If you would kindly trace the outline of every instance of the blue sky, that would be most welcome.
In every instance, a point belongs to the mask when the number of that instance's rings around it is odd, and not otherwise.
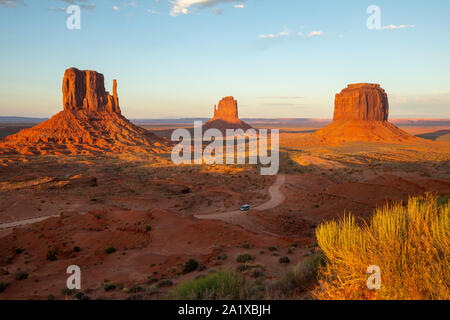
[[[361,82],[380,83],[390,97],[391,117],[450,118],[450,0],[419,1],[345,0],[340,1],[264,0],[233,1],[229,0],[122,0],[0,0],[0,115],[37,116],[50,116],[62,109],[61,83],[64,70],[70,67],[95,70],[105,75],[107,90],[112,90],[112,79],[118,79],[118,91],[123,113],[130,118],[212,117],[213,105],[225,96],[232,95],[239,101],[240,117],[290,118],[311,117],[332,118],[334,95],[350,83]],[[70,3],[81,6],[81,30],[70,30],[65,26],[68,15],[64,10]],[[366,25],[368,6],[376,4],[381,10],[381,30],[369,30]]]

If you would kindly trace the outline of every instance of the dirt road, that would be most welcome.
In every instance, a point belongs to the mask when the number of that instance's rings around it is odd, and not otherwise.
[[[286,198],[280,190],[281,186],[285,183],[286,178],[285,175],[279,174],[274,184],[270,186],[268,191],[270,198],[270,200],[254,208],[249,209],[252,210],[268,210],[276,207],[282,203]],[[248,225],[243,225],[243,224],[246,219],[241,219],[246,216],[245,212],[238,210],[234,210],[236,211],[232,211],[214,214],[204,215],[195,215],[196,218],[201,219],[219,220],[224,221],[229,223],[238,224],[248,229]]]

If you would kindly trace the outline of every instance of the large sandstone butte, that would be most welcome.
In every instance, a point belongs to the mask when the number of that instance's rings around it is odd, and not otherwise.
[[[99,154],[123,152],[149,152],[156,153],[168,151],[168,143],[150,132],[133,124],[121,115],[117,90],[117,81],[113,80],[113,96],[106,91],[104,85],[104,76],[94,71],[82,71],[75,68],[71,68],[65,71],[62,88],[63,94],[63,110],[48,120],[32,128],[25,129],[14,135],[6,137],[4,142],[0,144],[0,154],[14,154],[18,153],[27,155],[50,154]]]
[[[64,110],[72,110],[70,111],[84,110],[90,113],[108,112],[109,113],[121,113],[118,100],[117,91],[117,81],[113,79],[113,96],[110,95],[109,92],[105,91],[104,79],[103,75],[94,71],[81,71],[75,68],[70,68],[65,71],[63,82],[63,104]]]
[[[231,96],[229,96],[224,98],[219,102],[218,107],[214,105],[214,117],[203,125],[203,130],[211,129],[214,128],[219,130],[223,133],[226,133],[226,129],[242,129],[245,131],[252,128],[251,126],[239,119],[238,114],[238,102]]]
[[[346,120],[377,121],[388,121],[389,106],[387,94],[385,92],[380,86],[379,84],[364,84],[350,84],[338,94],[336,94],[335,102],[334,121]]]
[[[314,133],[313,136],[321,142],[328,143],[339,143],[348,141],[387,142],[391,143],[402,142],[407,142],[415,138],[388,122],[389,106],[387,94],[378,84],[360,83],[358,84],[351,84],[336,95],[335,101],[334,120],[330,125]]]

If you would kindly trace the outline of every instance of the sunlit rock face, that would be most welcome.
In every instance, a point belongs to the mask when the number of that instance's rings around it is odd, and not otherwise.
[[[388,99],[386,92],[381,88],[379,84],[374,84],[362,83],[360,84],[351,84],[336,95],[335,102],[334,121],[350,121],[354,120],[381,121],[388,121],[389,106]]]
[[[75,68],[70,68],[65,71],[62,90],[63,92],[63,104],[64,110],[68,110],[72,111],[83,110],[90,113],[102,112],[121,113],[117,95],[117,81],[113,80],[113,95],[110,95],[105,89],[103,74],[93,71],[82,71]]]
[[[204,130],[210,129],[214,128],[219,130],[225,134],[227,129],[242,129],[245,131],[252,128],[251,126],[239,119],[238,114],[238,102],[231,96],[229,96],[224,98],[219,102],[218,107],[214,105],[214,117],[206,123],[203,127]]]

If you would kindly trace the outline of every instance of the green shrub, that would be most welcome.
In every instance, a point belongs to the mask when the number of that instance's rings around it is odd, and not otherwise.
[[[73,293],[76,291],[74,289],[70,289],[66,287],[64,287],[61,291],[62,294],[66,296],[70,296],[74,294]]]
[[[313,288],[317,283],[317,276],[319,268],[325,264],[325,256],[319,252],[312,255],[305,257],[304,260],[295,265],[294,267],[285,273],[281,279],[268,286],[267,290],[270,298],[275,299],[290,298],[295,297],[298,293],[307,291]]]
[[[8,285],[6,283],[2,282],[0,282],[0,293],[1,293],[6,289]]]
[[[226,260],[227,258],[227,254],[224,253],[220,255],[220,257],[219,255],[217,259],[220,260]]]
[[[20,271],[15,274],[15,279],[18,280],[24,280],[28,278],[28,273],[24,272],[20,272]]]
[[[110,291],[114,291],[116,289],[116,285],[112,283],[105,283],[103,286],[104,291],[106,292]]]
[[[285,256],[284,257],[280,257],[279,259],[279,263],[282,264],[286,264],[290,263],[290,261],[289,257]]]
[[[111,247],[107,247],[105,250],[106,255],[107,254],[111,254],[117,251],[115,247],[113,246],[109,246]]]
[[[253,260],[254,258],[253,256],[248,253],[243,253],[245,254],[241,254],[237,256],[236,261],[240,263],[245,263]]]
[[[173,289],[169,294],[170,298],[178,300],[224,300],[226,299],[237,300],[242,297],[241,293],[246,280],[235,272],[230,270],[226,271],[221,271],[207,275],[206,277],[186,282]]]
[[[237,271],[240,272],[244,272],[248,270],[250,268],[247,265],[243,264],[239,265],[236,268]]]
[[[190,259],[185,263],[183,271],[184,275],[185,274],[195,271],[198,267],[199,266],[198,262],[194,259]]]
[[[52,261],[53,261],[57,260],[58,248],[56,247],[52,247],[54,248],[50,248],[47,252],[46,256],[47,260]]]
[[[169,287],[173,286],[173,284],[172,280],[168,279],[164,280],[161,280],[157,285],[158,288]]]

